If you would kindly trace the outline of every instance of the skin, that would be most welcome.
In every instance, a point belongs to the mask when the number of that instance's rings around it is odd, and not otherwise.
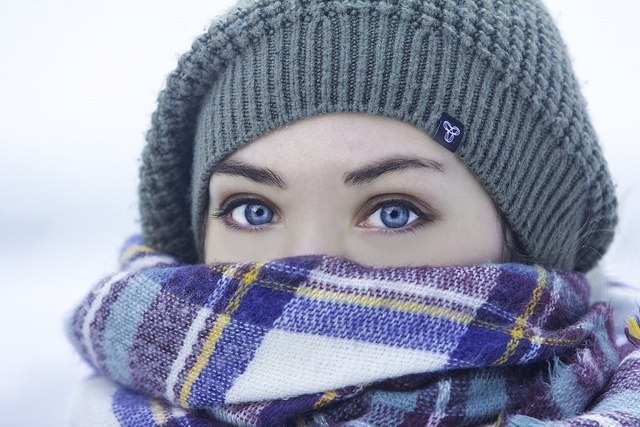
[[[409,124],[389,118],[350,113],[322,115],[302,120],[262,136],[226,158],[217,168],[210,179],[208,215],[206,221],[204,249],[205,262],[255,262],[284,257],[312,254],[320,254],[344,257],[363,264],[376,266],[465,265],[499,262],[503,259],[503,239],[499,217],[491,198],[468,168],[453,154],[435,142],[423,131]]]

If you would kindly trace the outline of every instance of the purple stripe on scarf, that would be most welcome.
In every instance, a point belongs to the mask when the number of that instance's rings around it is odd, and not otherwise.
[[[297,414],[302,414],[311,410],[321,397],[323,393],[307,395],[297,397],[293,399],[281,400],[274,400],[260,411],[260,418],[267,422],[264,424],[275,425],[285,425],[287,421],[295,418]]]
[[[87,361],[91,361],[87,346],[83,336],[83,325],[88,312],[96,297],[95,290],[100,288],[109,278],[107,278],[99,282],[83,301],[79,307],[73,313],[69,326],[70,337],[73,344],[80,353]]]
[[[525,266],[518,264],[504,264],[501,269],[501,273],[494,288],[487,299],[487,303],[496,305],[501,307],[508,312],[515,318],[522,316],[525,312],[529,303],[535,298],[534,292],[538,287],[539,271],[534,267]],[[478,319],[490,322],[504,324],[504,319],[495,318],[491,312],[486,312]],[[544,286],[539,287],[540,296],[547,291],[546,287],[549,273],[545,271],[544,274],[547,278],[544,282]],[[534,310],[540,310],[540,305],[534,301]]]
[[[122,291],[128,286],[129,275],[113,284],[109,293],[104,298],[95,314],[94,319],[91,323],[90,336],[90,341],[95,352],[97,368],[102,372],[106,372],[107,368],[105,363],[102,338],[104,329],[106,325],[106,321],[113,305],[117,300]]]
[[[196,265],[192,266],[179,268],[171,280],[167,281],[163,288],[163,292],[170,293],[183,300],[187,304],[193,307],[209,307],[215,312],[221,312],[235,289],[221,288],[219,284],[224,283],[223,276],[223,267],[215,268],[203,265]]]
[[[595,402],[593,406],[597,406],[598,403],[607,398],[617,393],[621,390],[634,390],[640,392],[640,350],[636,350],[631,356],[621,362],[616,373],[616,374],[608,384],[604,391]],[[640,406],[640,402],[636,403]]]
[[[129,366],[132,378],[141,390],[155,396],[162,396],[166,387],[166,380],[173,364],[182,346],[190,325],[198,314],[198,307],[171,293],[161,292],[149,306],[138,328],[138,333],[129,351],[130,359]]]
[[[399,290],[372,288],[365,287],[362,281],[355,282],[350,286],[343,283],[335,284],[320,282],[313,280],[305,285],[305,294],[312,293],[318,293],[318,291],[328,292],[356,300],[359,298],[367,298],[382,299],[396,303],[417,303],[420,305],[444,307],[452,311],[463,313],[472,314],[473,310],[470,306],[470,301],[466,295],[451,292],[450,298],[446,299],[439,292],[443,290],[430,286],[424,285],[420,291],[426,291],[421,293],[414,290],[401,292]]]
[[[474,319],[455,351],[451,352],[452,364],[457,360],[469,361],[473,366],[488,366],[493,364],[518,363],[526,354],[529,361],[533,355],[538,360],[542,354],[545,358],[564,350],[554,346],[549,350],[542,349],[533,354],[528,354],[533,344],[525,337],[532,332],[532,326],[543,327],[544,325],[531,324],[532,320],[545,318],[539,315],[544,312],[545,303],[551,300],[547,286],[553,279],[550,272],[541,272],[535,267],[513,264],[501,265],[501,272],[496,285],[483,306],[478,309]],[[492,308],[495,306],[502,307],[508,316],[501,315]],[[559,337],[563,339],[574,338],[570,332]],[[574,311],[579,311],[582,307],[575,307]],[[519,318],[518,322],[513,321]]]
[[[324,257],[323,262],[319,270],[328,275],[327,279],[331,281],[336,279],[347,283],[359,280],[390,281],[410,285],[417,285],[426,284],[431,287],[443,290],[454,290],[468,297],[485,300],[501,270],[501,265],[490,265],[439,267],[435,269],[431,267],[399,267],[379,268],[369,267],[336,257]]]
[[[531,322],[544,328],[550,330],[555,330],[576,322],[580,316],[588,310],[590,303],[590,286],[583,276],[577,273],[558,270],[547,270],[549,275],[546,287],[549,293],[554,295],[549,300],[545,300],[546,305],[541,305],[540,310],[536,310],[532,318]]]
[[[198,357],[202,351],[207,340],[208,335],[214,326],[218,318],[218,314],[213,314],[205,319],[203,328],[198,332],[197,337],[190,350],[191,350],[178,374],[177,379],[173,387],[174,396],[180,396],[183,385],[189,373],[197,363]]]

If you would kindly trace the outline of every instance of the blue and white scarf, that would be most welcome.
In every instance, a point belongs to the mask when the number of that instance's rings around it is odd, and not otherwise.
[[[122,271],[100,281],[75,310],[69,325],[69,335],[78,351],[100,375],[87,381],[74,417],[74,425],[106,426],[327,425],[459,426],[485,424],[519,426],[640,426],[640,350],[622,352],[613,342],[610,307],[602,302],[589,307],[589,285],[581,274],[516,264],[440,267],[370,268],[336,257],[306,256],[259,263],[200,265],[182,265],[132,239],[122,257]],[[628,337],[639,345],[640,328],[632,322]]]

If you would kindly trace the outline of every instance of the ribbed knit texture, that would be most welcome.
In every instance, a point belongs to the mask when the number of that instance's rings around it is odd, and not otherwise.
[[[198,235],[207,204],[209,176],[218,161],[254,139],[298,119],[329,112],[358,112],[387,116],[407,122],[432,134],[442,113],[447,113],[464,123],[465,135],[457,154],[482,183],[505,216],[527,253],[544,265],[584,271],[595,265],[610,243],[616,221],[614,189],[563,44],[552,21],[538,0],[485,1],[439,0],[422,1],[400,0],[364,1],[272,0],[246,2],[216,23],[194,43],[192,50],[183,56],[161,95],[143,156],[140,191],[142,220],[146,243],[190,263],[197,259]],[[572,250],[580,242],[582,250]]]

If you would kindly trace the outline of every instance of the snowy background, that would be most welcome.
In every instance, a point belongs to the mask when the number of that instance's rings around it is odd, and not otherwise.
[[[193,1],[129,0],[94,1],[80,0],[0,0],[0,427],[67,426],[68,401],[74,385],[91,373],[65,340],[63,318],[95,281],[115,268],[118,248],[127,236],[138,230],[136,194],[138,160],[158,92],[180,56],[214,17],[233,4],[230,0]],[[545,0],[567,41],[597,129],[616,182],[621,205],[621,222],[618,237],[604,264],[606,275],[640,287],[640,142],[637,125],[640,121],[640,0]]]

